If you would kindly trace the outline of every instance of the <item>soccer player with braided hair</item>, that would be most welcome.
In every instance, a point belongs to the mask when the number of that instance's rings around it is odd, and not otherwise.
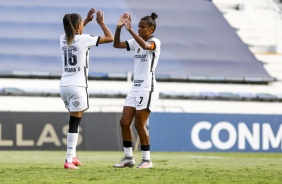
[[[78,140],[78,136],[79,132],[78,128],[83,114],[89,107],[87,86],[89,65],[89,51],[92,46],[97,46],[104,43],[109,43],[113,41],[113,35],[104,22],[104,13],[99,10],[96,14],[96,21],[101,28],[105,36],[94,36],[87,34],[83,34],[83,30],[87,23],[92,21],[96,10],[92,7],[88,13],[87,18],[83,21],[81,16],[75,13],[67,14],[63,17],[63,22],[65,33],[60,38],[60,45],[63,67],[62,76],[60,82],[60,95],[70,113],[69,126],[69,130],[67,136],[67,147],[66,160],[64,164],[64,168],[69,169],[78,169],[81,164],[76,155],[76,148]]]
[[[160,40],[154,37],[153,34],[156,28],[156,23],[155,19],[159,16],[155,13],[153,13],[149,16],[145,16],[139,21],[138,30],[138,34],[136,34],[132,28],[131,19],[131,15],[128,13],[123,13],[118,22],[114,39],[114,47],[126,49],[129,51],[134,51],[134,77],[131,90],[127,95],[123,109],[122,116],[120,120],[124,151],[124,156],[120,162],[114,165],[114,167],[122,168],[127,167],[133,167],[135,163],[133,156],[132,145],[132,132],[130,127],[134,118],[134,124],[140,139],[142,155],[141,163],[136,168],[152,168],[153,166],[150,155],[150,140],[148,131],[146,127],[146,124],[150,114],[153,111],[159,96],[158,88],[156,82],[155,75],[155,71],[159,58],[161,49],[160,48],[161,44]],[[124,42],[120,42],[120,34],[123,25],[133,38]]]

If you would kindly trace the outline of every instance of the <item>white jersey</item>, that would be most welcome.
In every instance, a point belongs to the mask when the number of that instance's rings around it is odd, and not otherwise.
[[[98,46],[99,41],[100,37],[96,36],[92,36],[87,34],[77,35],[75,35],[74,41],[70,44],[72,45],[67,45],[65,34],[60,37],[60,47],[62,59],[63,68],[62,75],[60,82],[60,86],[75,86],[88,87],[87,85],[89,65],[89,48],[95,45]]]
[[[159,58],[160,54],[160,49],[161,43],[159,39],[155,38],[152,36],[145,41],[148,42],[154,42],[155,44],[155,50],[146,50],[142,49],[139,45],[135,40],[136,39],[127,40],[126,42],[128,51],[135,51],[134,60],[134,75],[132,89],[134,91],[144,90],[147,91],[153,91],[157,89],[155,75],[155,70],[158,63]]]

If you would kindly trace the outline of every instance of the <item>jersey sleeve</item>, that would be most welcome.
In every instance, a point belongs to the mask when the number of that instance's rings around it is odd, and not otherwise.
[[[98,36],[94,36],[87,34],[85,34],[83,38],[83,44],[87,47],[97,46],[99,45],[99,41],[100,37]]]
[[[135,39],[131,39],[126,41],[125,42],[127,46],[127,51],[135,51],[135,47],[136,43]]]
[[[160,49],[161,43],[159,39],[153,38],[155,39],[153,39],[149,42],[154,42],[155,44],[155,50],[152,50],[152,52],[156,52],[161,50]]]

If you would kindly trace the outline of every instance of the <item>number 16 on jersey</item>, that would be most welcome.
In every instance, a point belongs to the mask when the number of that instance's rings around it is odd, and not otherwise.
[[[63,47],[64,55],[64,61],[65,67],[70,66],[75,66],[77,63],[77,56],[73,54],[73,51],[77,51],[77,48],[73,46],[69,46],[71,47]]]

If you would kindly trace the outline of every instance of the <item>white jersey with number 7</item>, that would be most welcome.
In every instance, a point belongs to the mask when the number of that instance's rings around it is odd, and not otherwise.
[[[159,39],[158,39],[153,36],[151,36],[145,41],[148,42],[154,42],[155,44],[155,50],[145,50],[141,48],[135,40],[136,39],[127,40],[126,42],[128,51],[133,51],[135,52],[134,59],[134,76],[132,88],[133,91],[138,91],[142,90],[147,91],[153,91],[158,90],[157,85],[156,87],[155,71],[159,58],[161,50],[160,47],[161,47],[161,43]]]

